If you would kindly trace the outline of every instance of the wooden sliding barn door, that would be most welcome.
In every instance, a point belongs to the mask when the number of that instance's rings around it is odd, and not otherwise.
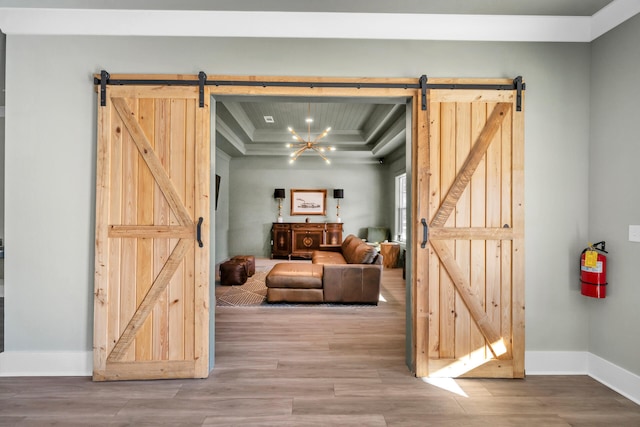
[[[159,86],[106,86],[106,106],[100,106],[100,90],[98,98],[98,120],[94,334],[94,380],[156,379],[163,378],[200,378],[208,376],[209,302],[209,164],[209,99],[205,97],[204,107],[199,106],[198,87]],[[197,235],[202,236],[203,244],[198,244]]]
[[[463,90],[431,89],[428,93],[428,144],[422,143],[418,149],[419,173],[423,173],[422,179],[418,178],[418,217],[415,221],[419,243],[416,249],[418,285],[416,289],[416,374],[420,376],[441,377],[497,377],[508,378],[524,376],[524,296],[523,111],[516,111],[516,90]],[[428,244],[420,248],[428,225]]]

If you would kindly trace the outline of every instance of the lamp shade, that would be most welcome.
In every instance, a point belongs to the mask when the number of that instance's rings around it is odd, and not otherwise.
[[[274,198],[277,199],[284,199],[285,197],[285,190],[281,188],[278,188],[274,190]]]
[[[344,197],[344,190],[342,189],[334,189],[333,192],[333,197],[336,199],[343,199]]]

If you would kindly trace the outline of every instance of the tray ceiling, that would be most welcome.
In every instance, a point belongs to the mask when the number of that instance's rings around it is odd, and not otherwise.
[[[313,140],[328,127],[332,127],[330,133],[321,140],[323,146],[333,146],[337,149],[326,155],[334,162],[377,162],[405,144],[406,139],[405,122],[405,104],[403,100],[387,99],[327,99],[255,97],[248,98],[222,97],[216,103],[216,146],[231,157],[246,156],[282,156],[284,161],[293,150],[285,145],[294,142],[292,135],[288,130],[290,126],[305,140],[309,139],[309,130],[305,119],[309,116],[314,119],[310,127],[310,139]],[[303,158],[317,157],[320,163],[320,157],[310,152],[303,154]],[[273,123],[266,122],[265,116],[272,117]]]

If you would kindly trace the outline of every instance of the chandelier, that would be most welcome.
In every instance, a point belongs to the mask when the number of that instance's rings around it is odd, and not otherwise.
[[[293,148],[294,150],[290,155],[291,158],[289,163],[294,163],[297,158],[304,152],[307,150],[313,150],[329,165],[330,161],[324,154],[327,150],[331,151],[335,151],[335,147],[332,146],[328,147],[319,146],[320,140],[326,136],[330,131],[332,127],[329,127],[320,134],[316,136],[312,141],[311,136],[311,132],[310,128],[313,121],[310,114],[310,103],[308,106],[308,114],[305,120],[308,128],[307,140],[303,139],[292,127],[288,127],[289,132],[291,132],[296,143],[291,143],[287,144],[287,148]]]

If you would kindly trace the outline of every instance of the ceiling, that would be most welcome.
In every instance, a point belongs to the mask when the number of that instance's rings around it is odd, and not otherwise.
[[[294,150],[285,144],[296,143],[287,128],[292,127],[305,141],[312,141],[328,127],[332,130],[320,142],[323,147],[334,146],[336,150],[326,154],[332,162],[366,163],[378,161],[405,144],[405,104],[403,100],[397,99],[332,99],[252,97],[222,97],[216,99],[216,146],[231,157],[245,156],[287,156]],[[308,150],[301,158],[312,157],[322,159],[316,154]],[[304,120],[310,116],[314,121],[309,125]],[[267,123],[265,116],[273,117],[273,123]]]

